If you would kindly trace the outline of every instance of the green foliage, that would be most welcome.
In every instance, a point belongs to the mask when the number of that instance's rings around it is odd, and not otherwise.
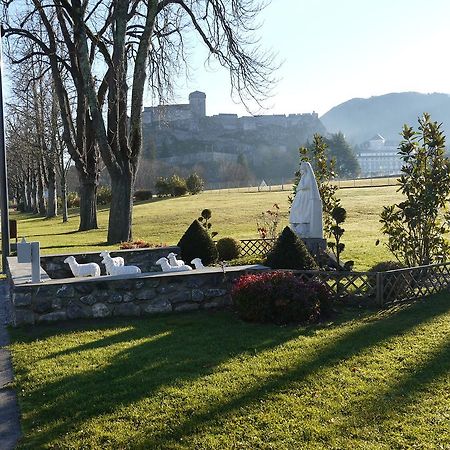
[[[177,244],[181,250],[181,257],[187,264],[195,258],[200,258],[205,266],[212,264],[218,259],[218,253],[215,245],[211,237],[202,225],[198,220],[194,220]]]
[[[191,173],[186,180],[186,185],[188,190],[190,194],[194,195],[199,193],[203,191],[204,189],[204,182],[202,178],[196,173]]]
[[[289,269],[308,270],[319,269],[316,263],[303,242],[287,225],[279,236],[272,249],[268,254],[266,260],[266,264],[273,269]]]
[[[360,167],[354,151],[348,142],[347,142],[343,133],[339,132],[340,133],[331,134],[325,141],[329,149],[330,157],[335,160],[335,172],[340,177],[356,177],[360,172]]]
[[[243,256],[236,259],[228,260],[227,261],[227,266],[231,266],[250,265],[263,265],[264,263],[264,259],[262,256],[254,255],[246,255],[248,256]]]
[[[153,195],[152,191],[148,190],[137,190],[136,192],[135,190],[134,197],[135,201],[146,201],[152,199]]]
[[[210,234],[213,239],[218,233],[217,231],[211,231],[212,225],[211,221],[210,220],[212,216],[212,211],[209,209],[203,209],[200,216],[199,215],[198,220],[202,225],[206,231]]]
[[[331,215],[333,223],[331,227],[331,235],[334,239],[334,242],[330,241],[327,244],[328,246],[336,257],[338,267],[340,267],[340,254],[344,251],[345,245],[340,241],[345,231],[345,229],[341,227],[341,224],[345,222],[346,218],[346,211],[343,207],[339,206],[335,206],[332,211]]]
[[[218,240],[216,244],[217,252],[218,250],[219,260],[223,261],[227,261],[232,260],[239,258],[241,249],[241,242],[238,240],[231,237],[225,237]]]
[[[273,206],[274,210],[268,210],[261,213],[257,220],[257,230],[260,237],[264,239],[266,238],[275,239],[277,236],[277,231],[280,220],[279,206],[275,203]]]
[[[448,222],[449,216],[445,209],[450,192],[450,161],[445,155],[445,137],[441,130],[441,125],[436,122],[432,122],[428,114],[424,114],[419,120],[419,131],[415,132],[412,127],[405,125],[402,133],[403,139],[399,148],[399,154],[403,161],[402,173],[399,180],[400,186],[399,190],[405,197],[404,201],[383,208],[381,215],[382,231],[388,238],[387,247],[398,260],[409,266],[417,266],[446,260],[449,252],[449,246],[445,236],[449,230]]]
[[[80,200],[79,196],[77,192],[69,192],[67,195],[67,204],[68,208],[78,208],[80,205]]]
[[[332,212],[335,207],[339,205],[340,201],[335,195],[339,187],[331,182],[335,177],[335,159],[330,157],[328,146],[325,140],[321,135],[316,133],[313,138],[313,143],[308,147],[303,147],[299,149],[300,159],[300,166],[302,162],[310,162],[313,169],[322,202],[323,214],[323,227],[325,239],[331,237],[331,228],[333,224]],[[289,199],[290,205],[294,199],[301,174],[299,169],[295,174],[295,178],[293,188],[293,193]]]
[[[111,188],[108,186],[100,186],[97,190],[96,196],[98,205],[106,205],[111,203],[111,196],[112,198]]]
[[[182,196],[186,194],[187,194],[188,190],[187,186],[186,181],[185,179],[175,174],[170,177],[168,181],[169,183],[170,192],[171,196],[176,197]]]
[[[156,194],[160,197],[169,196],[171,192],[170,188],[170,184],[168,178],[166,177],[160,177],[156,179],[155,186]]]

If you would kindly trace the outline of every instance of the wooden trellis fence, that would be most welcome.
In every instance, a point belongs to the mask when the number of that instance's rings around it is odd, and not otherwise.
[[[450,263],[444,263],[380,272],[342,272],[320,271],[294,271],[295,274],[305,280],[315,279],[326,285],[334,299],[357,298],[375,298],[378,304],[383,305],[404,300],[410,300],[423,297],[445,291],[450,289]]]
[[[265,256],[272,248],[276,239],[243,239],[245,240],[240,240],[241,244],[241,256]]]

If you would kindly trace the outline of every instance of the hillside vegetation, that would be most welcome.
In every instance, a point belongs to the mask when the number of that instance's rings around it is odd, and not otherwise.
[[[256,223],[258,215],[271,208],[276,202],[280,207],[282,218],[279,231],[288,223],[288,200],[289,190],[274,192],[244,192],[237,190],[227,191],[208,191],[199,195],[176,198],[159,199],[134,205],[133,222],[134,238],[143,239],[152,243],[176,244],[186,229],[205,207],[213,210],[212,222],[215,230],[219,232],[218,238],[228,236],[240,239],[258,237]],[[394,186],[389,187],[342,189],[338,192],[344,207],[348,210],[344,239],[346,249],[343,255],[344,260],[351,259],[356,262],[355,269],[362,270],[390,257],[384,245],[375,246],[376,239],[381,238],[379,216],[383,205],[387,205],[400,198]],[[45,219],[35,216],[13,213],[11,217],[19,220],[18,231],[20,237],[24,236],[29,240],[37,240],[41,242],[42,253],[46,254],[101,250],[107,248],[112,249],[118,246],[106,246],[108,208],[99,211],[99,229],[85,232],[77,232],[78,218],[76,211],[72,212],[68,223],[62,224],[61,218]]]

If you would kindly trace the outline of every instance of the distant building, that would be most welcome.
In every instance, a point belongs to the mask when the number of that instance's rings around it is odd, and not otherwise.
[[[189,104],[160,105],[153,107],[145,107],[143,113],[143,123],[149,125],[153,124],[164,125],[169,125],[184,124],[183,128],[194,130],[198,129],[198,124],[200,120],[206,119],[206,122],[230,131],[248,130],[252,130],[269,126],[277,126],[285,128],[315,124],[318,119],[318,113],[314,113],[282,115],[262,115],[238,117],[237,114],[226,114],[222,113],[212,116],[206,116],[206,94],[200,91],[196,91],[189,94]]]
[[[362,144],[357,150],[357,158],[361,168],[361,176],[381,176],[398,175],[401,171],[402,165],[402,161],[398,153],[398,143],[391,141],[386,141],[383,136],[377,134],[368,141]]]

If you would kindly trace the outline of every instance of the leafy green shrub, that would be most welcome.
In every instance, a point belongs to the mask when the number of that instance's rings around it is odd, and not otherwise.
[[[209,209],[206,209],[202,210],[201,214],[198,218],[198,220],[202,225],[206,231],[210,234],[213,239],[218,233],[217,231],[211,231],[212,224],[210,220],[212,216],[212,211]]]
[[[111,199],[112,195],[111,188],[108,186],[100,186],[97,190],[96,199],[97,197],[97,204],[100,205],[106,205],[111,203]]]
[[[136,192],[135,190],[134,197],[135,201],[144,201],[152,199],[153,195],[152,191],[148,190],[137,190]]]
[[[324,285],[313,281],[303,282],[291,272],[265,272],[265,273],[246,275],[241,276],[232,289],[232,296],[233,302],[241,318],[248,321],[265,322],[272,322],[280,324],[293,323],[308,323],[318,320],[321,314],[321,306],[327,307],[331,303],[330,294]]]
[[[318,269],[318,266],[306,247],[302,240],[298,238],[296,234],[287,226],[286,226],[280,236],[279,236],[272,249],[268,254],[266,260],[266,264],[273,269],[286,269],[309,270],[313,270]]]
[[[188,263],[195,258],[200,258],[205,266],[212,264],[218,259],[218,253],[215,245],[211,237],[203,227],[198,220],[194,220],[183,235],[178,244],[181,250],[181,258],[187,263]]]
[[[178,197],[187,194],[188,190],[185,179],[175,174],[170,177],[168,181],[169,183],[170,192],[173,197]]]
[[[241,248],[241,242],[231,237],[225,237],[218,240],[216,245],[220,261],[226,261],[238,258],[240,254]]]
[[[227,266],[252,265],[259,264],[261,265],[265,263],[263,257],[254,255],[248,255],[246,256],[245,256],[230,260],[227,260]]]
[[[167,196],[171,194],[170,184],[168,179],[165,177],[160,177],[156,180],[155,185],[156,194],[160,197]]]
[[[196,173],[191,173],[193,174],[189,175],[186,181],[187,188],[190,194],[194,195],[199,193],[203,191],[204,189],[204,182],[202,178]]]
[[[69,192],[67,195],[67,204],[68,208],[78,208],[80,205],[80,200],[79,196],[77,192]]]

